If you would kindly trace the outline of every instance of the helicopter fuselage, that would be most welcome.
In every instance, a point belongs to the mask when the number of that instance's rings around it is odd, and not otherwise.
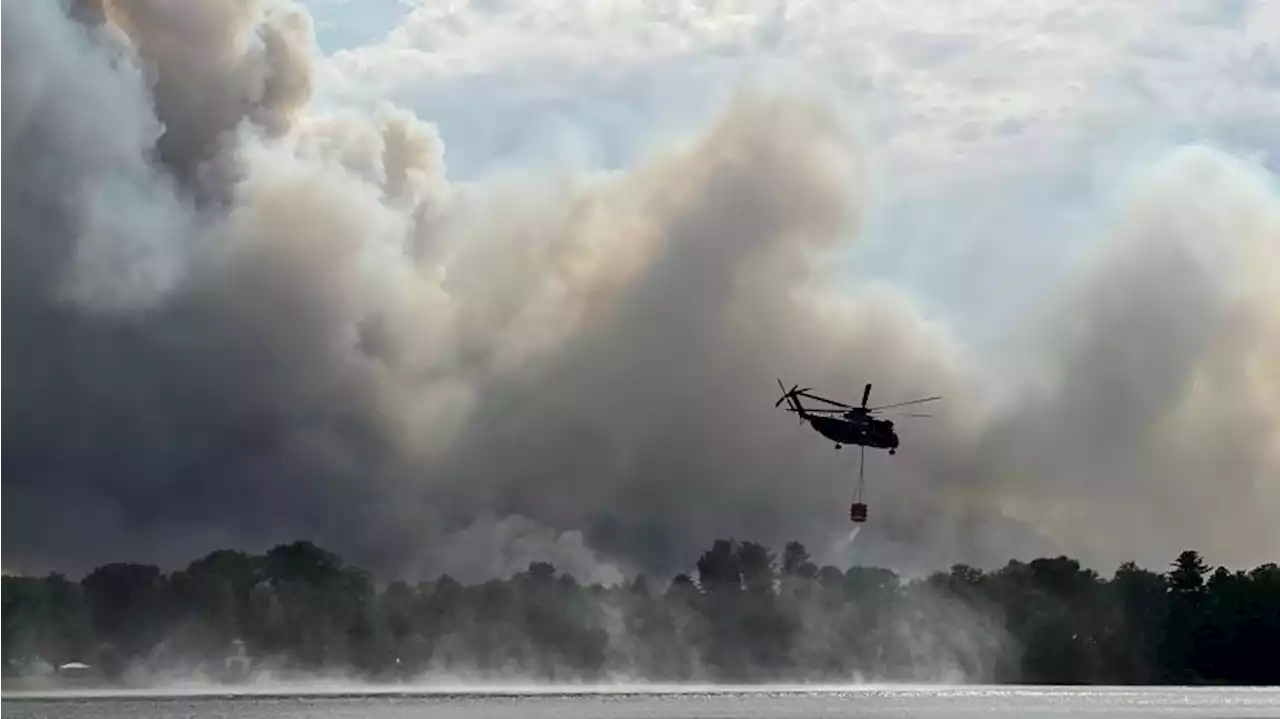
[[[784,393],[775,403],[775,408],[786,402],[788,411],[798,414],[801,422],[808,421],[818,433],[835,443],[837,450],[846,444],[869,448],[886,449],[893,455],[900,444],[892,420],[875,418],[873,414],[881,410],[933,401],[942,398],[938,396],[929,397],[877,407],[868,407],[867,403],[872,387],[871,383],[865,385],[860,406],[854,406],[809,393],[811,388],[801,390],[797,384],[787,391],[780,378],[777,383]],[[806,408],[800,400],[801,396],[823,403],[828,407]],[[910,416],[930,416],[911,413]]]
[[[873,448],[886,449],[893,453],[899,445],[899,440],[891,421],[871,419],[852,420],[836,417],[828,417],[809,415],[807,418],[817,432],[836,443],[838,449],[840,445],[859,445]]]

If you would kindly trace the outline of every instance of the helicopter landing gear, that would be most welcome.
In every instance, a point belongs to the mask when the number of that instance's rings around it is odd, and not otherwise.
[[[896,449],[890,449],[889,452],[890,455],[892,455],[896,454]]]
[[[840,449],[842,448],[842,445],[838,443],[836,444],[835,445],[835,449],[839,450]]]

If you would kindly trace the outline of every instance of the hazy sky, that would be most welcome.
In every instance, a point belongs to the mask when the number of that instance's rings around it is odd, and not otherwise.
[[[388,573],[502,574],[546,555],[582,577],[608,578],[632,569],[686,567],[714,536],[807,541],[822,561],[884,563],[907,571],[1065,551],[1108,571],[1127,558],[1157,566],[1193,546],[1218,563],[1250,564],[1280,558],[1280,33],[1280,5],[1262,0],[923,2],[419,2],[379,0],[83,3],[106,7],[107,27],[86,31],[50,6],[4,6],[5,320],[5,568],[78,570],[114,558],[174,563],[223,545],[255,549],[306,536]],[[871,457],[871,519],[853,547],[842,546],[854,459],[773,408],[776,376],[854,400],[869,381],[879,402],[944,392],[935,419],[901,420],[902,452]]]
[[[1119,187],[1180,144],[1205,143],[1280,172],[1280,59],[1276,39],[1280,10],[1267,2],[1062,0],[962,3],[884,2],[450,2],[308,0],[325,60],[319,94],[328,102],[373,104],[387,99],[411,108],[441,128],[450,175],[461,178],[518,167],[569,163],[608,168],[623,166],[672,135],[698,126],[746,81],[810,85],[844,106],[859,134],[861,160],[873,168],[874,202],[858,250],[857,275],[890,278],[965,331],[993,331],[1058,272],[1071,252],[1094,239],[1114,212]]]

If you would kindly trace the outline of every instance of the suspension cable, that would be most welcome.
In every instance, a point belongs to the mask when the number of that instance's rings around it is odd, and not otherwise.
[[[854,499],[854,503],[862,503],[865,485],[865,446],[860,446],[860,460],[858,481],[855,488]]]

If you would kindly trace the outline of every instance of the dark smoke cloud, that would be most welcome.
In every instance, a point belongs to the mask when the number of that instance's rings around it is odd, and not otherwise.
[[[503,574],[544,556],[583,579],[609,580],[627,568],[684,568],[713,537],[733,535],[775,543],[799,537],[827,562],[886,562],[907,570],[1064,550],[1103,564],[1133,558],[1159,564],[1187,545],[1225,562],[1263,562],[1280,552],[1280,294],[1280,206],[1265,174],[1207,149],[1180,154],[1136,184],[1145,190],[1050,306],[1032,312],[1026,383],[992,389],[979,358],[1005,348],[966,348],[887,286],[834,289],[819,258],[855,234],[860,211],[858,151],[830,106],[801,97],[745,92],[704,132],[619,174],[471,185],[450,182],[434,127],[395,107],[370,116],[321,112],[308,105],[314,84],[311,22],[299,7],[247,1],[78,3],[75,18],[52,3],[12,3],[4,8],[5,301],[5,567],[76,570],[113,559],[177,562],[218,546],[259,547],[306,536],[389,573]],[[945,393],[933,419],[904,426],[904,452],[870,459],[872,519],[850,555],[843,516],[856,464],[772,408],[776,376],[852,397],[870,380],[880,401]]]

